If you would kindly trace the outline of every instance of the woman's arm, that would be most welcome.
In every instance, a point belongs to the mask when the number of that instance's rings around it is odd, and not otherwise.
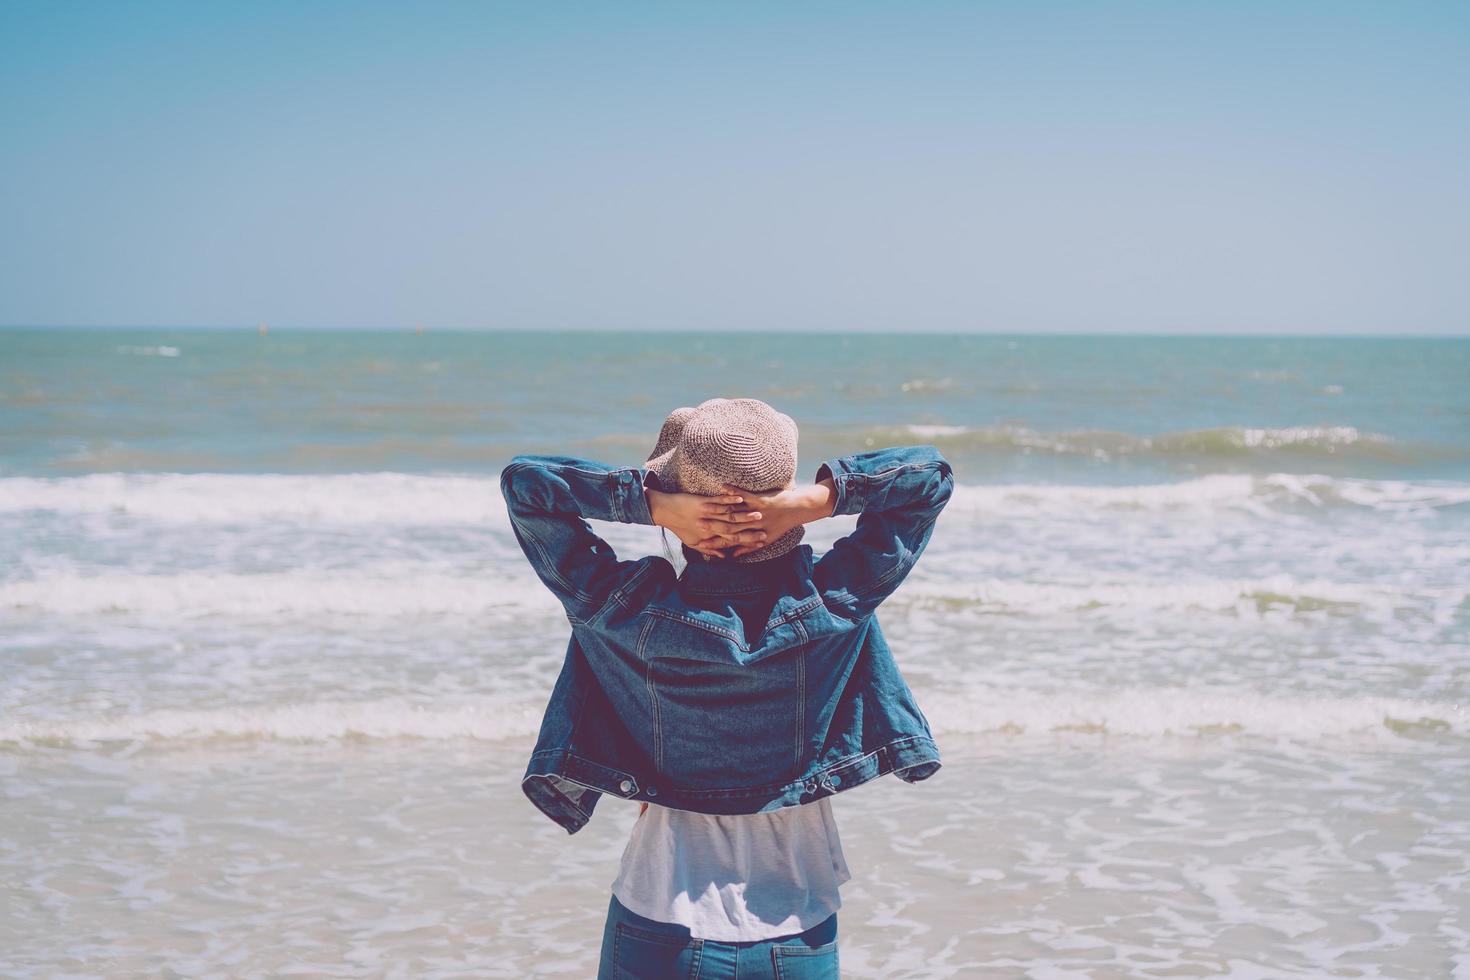
[[[837,514],[859,514],[856,530],[835,543],[814,565],[814,577],[831,607],[854,620],[870,614],[903,581],[929,541],[935,521],[952,494],[953,472],[947,459],[932,444],[884,448],[830,459],[818,466],[816,485],[763,494],[728,485],[724,488],[741,494],[746,508],[759,511],[764,517],[754,525],[775,538],[797,525]],[[736,555],[747,553],[755,548],[743,547]]]
[[[654,524],[642,483],[647,472],[637,467],[617,467],[573,456],[524,454],[513,457],[501,474],[500,482],[512,529],[535,573],[563,604],[573,624],[594,617],[612,595],[637,569],[638,561],[620,561],[612,547],[589,527],[585,517],[611,522]]]
[[[936,520],[953,494],[954,480],[951,463],[931,444],[883,448],[829,459],[819,466],[817,476],[829,475],[838,496],[832,514],[858,514],[855,531],[837,541],[813,566],[814,580],[829,608],[855,620],[871,614],[907,577],[930,540]]]

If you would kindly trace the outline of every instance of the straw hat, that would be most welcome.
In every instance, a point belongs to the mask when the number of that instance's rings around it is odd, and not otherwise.
[[[673,411],[664,421],[655,448],[646,461],[646,468],[657,475],[662,490],[710,495],[723,494],[722,482],[750,490],[789,489],[796,481],[798,429],[793,419],[755,398],[711,398],[694,407],[682,407]],[[762,547],[732,560],[747,563],[767,560],[793,550],[804,537],[804,526],[798,525]]]

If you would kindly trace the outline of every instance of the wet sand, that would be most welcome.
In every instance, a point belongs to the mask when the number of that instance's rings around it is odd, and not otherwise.
[[[1043,738],[948,736],[944,769],[915,787],[887,778],[836,796],[833,805],[853,873],[838,920],[845,977],[1452,977],[1470,968],[1470,762],[1429,735],[1408,750],[1377,738],[1353,748],[1220,736],[1141,739],[1074,733]],[[335,742],[235,741],[44,748],[0,755],[6,818],[0,839],[6,913],[0,920],[0,972],[7,976],[591,976],[608,893],[637,806],[605,798],[588,828],[571,837],[536,812],[519,792],[521,742],[345,740]]]

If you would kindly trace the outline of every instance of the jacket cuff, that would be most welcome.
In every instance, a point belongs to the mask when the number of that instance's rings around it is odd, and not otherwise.
[[[653,521],[644,487],[645,471],[636,467],[630,467],[613,471],[608,475],[611,482],[610,497],[614,518],[620,522],[653,525]]]
[[[868,482],[862,474],[848,469],[845,457],[835,457],[824,460],[818,468],[813,483],[818,483],[823,479],[830,476],[833,482],[836,498],[831,516],[856,514],[861,513],[867,505]]]

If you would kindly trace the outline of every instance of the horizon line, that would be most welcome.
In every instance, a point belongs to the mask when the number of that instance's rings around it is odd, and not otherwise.
[[[300,332],[355,332],[427,334],[433,332],[459,333],[576,334],[766,334],[818,336],[845,335],[916,336],[1069,337],[1104,337],[1307,339],[1470,339],[1470,328],[1457,331],[1411,333],[1363,331],[1319,332],[1263,331],[1256,330],[1226,331],[1113,330],[1042,329],[1022,331],[995,329],[798,328],[644,327],[534,327],[404,324],[397,325],[243,324],[238,325],[78,324],[44,324],[0,323],[0,331],[119,331],[256,332],[268,337],[271,331]]]

